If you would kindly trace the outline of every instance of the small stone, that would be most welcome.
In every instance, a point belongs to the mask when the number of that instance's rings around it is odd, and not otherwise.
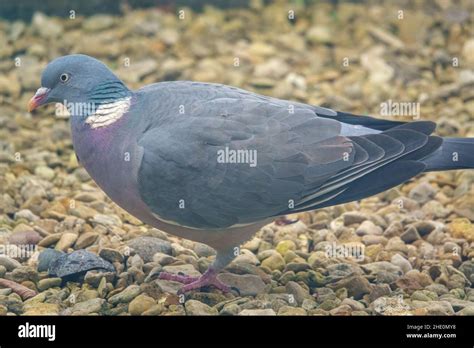
[[[178,291],[182,288],[183,284],[178,282],[165,280],[161,279],[156,279],[154,282],[161,292],[176,295]]]
[[[332,43],[333,39],[333,35],[328,27],[324,26],[317,25],[317,26],[312,27],[307,31],[306,36],[309,41],[310,42],[318,44],[319,43],[323,44],[327,44]]]
[[[256,265],[260,264],[260,262],[258,258],[250,251],[246,249],[241,249],[241,253],[231,262],[236,263],[246,263],[254,265]]]
[[[215,249],[212,248],[205,244],[201,243],[194,243],[193,251],[200,257],[207,257],[216,255],[216,253]]]
[[[185,306],[186,312],[189,315],[198,316],[202,316],[217,315],[218,311],[216,309],[205,304],[195,300],[189,300],[185,302]]]
[[[155,253],[153,257],[153,262],[156,262],[163,266],[165,266],[173,263],[177,261],[178,260],[174,257],[163,253],[157,252],[159,253]]]
[[[40,246],[44,247],[48,247],[53,244],[57,243],[60,239],[62,235],[61,233],[53,233],[55,234],[51,234],[42,239],[38,244]]]
[[[288,251],[292,251],[296,250],[296,244],[291,240],[283,240],[278,243],[275,249],[278,252],[282,255],[284,256]]]
[[[164,306],[161,304],[154,304],[141,314],[144,316],[156,316],[162,314],[164,310]]]
[[[0,305],[0,316],[4,316],[7,315],[8,309],[6,306],[2,305]]]
[[[372,221],[368,220],[362,222],[360,226],[356,229],[356,234],[360,236],[369,235],[381,235],[383,231],[380,227],[375,225]]]
[[[116,271],[113,265],[94,254],[85,250],[77,250],[69,254],[63,254],[51,261],[49,265],[48,272],[50,275],[63,278],[80,276],[90,270],[101,270],[110,272],[114,272]]]
[[[432,218],[444,218],[448,216],[451,212],[451,209],[447,208],[444,207],[443,204],[437,201],[433,200],[431,200],[423,205],[422,210],[426,215],[427,217]]]
[[[463,316],[474,316],[474,306],[469,306],[471,307],[466,307],[457,312],[456,315]]]
[[[352,308],[348,305],[347,304],[343,304],[329,311],[331,316],[350,316],[352,312]]]
[[[39,176],[41,178],[48,181],[51,181],[55,176],[56,175],[54,170],[46,166],[39,166],[35,168],[35,175]]]
[[[346,288],[348,292],[348,296],[353,297],[357,300],[360,299],[364,295],[370,293],[371,289],[370,284],[366,278],[361,276],[355,275],[357,276],[352,276],[347,278],[343,278],[335,283],[328,285],[331,288],[336,290],[342,288]]]
[[[342,215],[345,227],[354,224],[359,224],[368,219],[368,215],[358,212],[350,211],[352,212],[347,212],[343,214]]]
[[[275,316],[276,314],[274,310],[272,309],[245,309],[238,313],[239,316]]]
[[[99,256],[108,261],[112,263],[117,262],[123,262],[124,258],[122,254],[118,251],[114,249],[108,248],[102,248],[99,253]]]
[[[95,243],[95,242],[99,236],[99,234],[95,232],[87,232],[80,235],[79,236],[74,246],[76,250],[79,249],[83,249]]]
[[[16,268],[21,266],[21,263],[9,257],[2,255],[0,255],[0,266],[1,266],[5,267],[8,272],[9,272],[15,269]]]
[[[421,204],[423,204],[429,201],[434,198],[437,192],[437,190],[431,185],[427,182],[422,182],[410,190],[408,197],[420,203]]]
[[[306,316],[307,314],[306,310],[302,308],[289,306],[283,306],[279,308],[278,313],[277,315],[282,316]]]
[[[436,225],[432,222],[428,221],[420,221],[413,224],[414,228],[415,227],[421,237],[427,235],[436,229]]]
[[[364,304],[358,301],[354,300],[350,298],[344,298],[346,299],[342,300],[341,305],[348,305],[353,310],[364,310],[365,308]]]
[[[395,221],[390,224],[384,232],[383,235],[388,238],[391,238],[396,236],[400,236],[403,232],[403,226],[399,221]]]
[[[78,235],[74,233],[70,233],[66,232],[67,233],[63,233],[56,245],[54,250],[63,251],[67,251],[67,249],[71,247],[76,241],[78,237]]]
[[[412,243],[417,240],[421,239],[421,237],[418,232],[416,228],[414,226],[410,226],[405,232],[401,234],[400,238],[406,243]]]
[[[24,306],[24,310],[23,315],[30,315],[34,316],[41,315],[58,315],[59,313],[59,305],[54,303],[53,303],[31,302],[33,303],[25,304]]]
[[[200,277],[201,273],[194,268],[191,264],[187,264],[183,265],[172,265],[164,266],[162,271],[174,274],[184,275],[192,277]]]
[[[140,295],[139,295],[131,301],[129,305],[128,310],[131,315],[140,315],[151,307],[156,303],[154,299],[146,295],[142,294]]]
[[[469,242],[473,242],[474,240],[474,225],[472,225],[470,221],[466,218],[458,218],[453,220],[449,226],[449,228],[454,238],[463,238],[467,240]]]
[[[419,291],[415,291],[411,296],[411,300],[414,301],[431,301],[434,299],[430,297],[427,294],[422,291],[418,290]]]
[[[85,274],[84,278],[84,282],[96,288],[98,288],[103,278],[107,282],[112,283],[115,278],[115,273],[111,272],[106,272],[98,270],[90,270]]]
[[[59,256],[63,255],[63,252],[52,249],[44,249],[40,254],[38,258],[38,271],[41,272],[47,271],[52,261],[57,259]]]
[[[78,205],[74,208],[69,210],[69,213],[74,216],[78,217],[85,220],[93,219],[98,213],[95,209],[89,207],[83,204],[79,204],[81,205]]]
[[[75,315],[88,315],[94,313],[99,313],[104,309],[106,302],[104,299],[98,298],[94,298],[82,302],[76,303],[72,308],[71,313]]]
[[[265,291],[265,284],[260,277],[250,274],[242,275],[238,275],[230,273],[222,273],[218,275],[218,279],[225,284],[232,288],[236,288],[239,292],[239,296],[255,296]]]
[[[158,252],[171,255],[172,250],[171,245],[168,241],[153,237],[148,237],[139,237],[132,239],[127,242],[127,245],[135,251],[142,258],[145,263],[153,261],[154,254]]]
[[[102,15],[98,14],[100,15],[94,15],[89,17],[85,19],[82,25],[83,29],[87,32],[94,33],[96,33],[105,29],[107,29],[113,26],[115,22],[113,17],[109,15]]]
[[[283,258],[279,253],[275,253],[262,261],[261,265],[270,269],[271,270],[278,270],[282,271],[285,267],[285,262]]]
[[[388,240],[386,237],[379,235],[364,235],[362,238],[362,242],[367,246],[380,244],[384,245],[387,244]]]
[[[96,224],[102,225],[110,227],[120,227],[122,226],[122,222],[120,218],[116,215],[110,214],[107,215],[103,214],[96,214],[91,221]]]
[[[17,212],[14,214],[15,220],[24,219],[28,221],[33,222],[39,220],[39,217],[32,212],[28,209],[22,209]]]
[[[127,303],[129,302],[141,293],[141,288],[137,285],[131,285],[119,293],[114,295],[108,299],[108,302],[114,305],[118,304],[119,303]]]
[[[62,279],[60,278],[47,278],[39,281],[37,287],[39,291],[44,291],[50,288],[54,287],[58,287],[61,285],[62,281]]]
[[[406,273],[412,269],[412,267],[409,261],[399,254],[397,253],[398,254],[394,254],[391,259],[391,263],[399,267],[403,272],[404,273]]]
[[[427,310],[427,315],[453,315],[455,314],[454,310],[449,302],[445,301],[418,301],[414,300],[413,299],[412,304],[414,308],[423,308]]]
[[[469,260],[464,262],[463,262],[459,268],[459,269],[466,277],[470,282],[474,284],[474,262],[473,260]]]
[[[293,281],[289,281],[286,285],[285,288],[288,293],[292,295],[293,295],[294,299],[299,306],[301,306],[304,300],[310,298],[309,292],[302,287],[302,286],[297,283]]]

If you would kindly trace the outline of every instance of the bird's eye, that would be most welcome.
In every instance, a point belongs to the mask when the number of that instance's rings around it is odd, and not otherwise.
[[[64,73],[60,75],[60,81],[64,83],[68,81],[69,79],[69,75],[65,73]]]

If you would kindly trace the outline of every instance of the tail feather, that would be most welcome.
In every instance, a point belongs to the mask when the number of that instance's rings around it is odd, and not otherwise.
[[[470,169],[474,168],[474,138],[443,138],[443,142],[437,150],[421,160],[426,166],[425,172],[430,171],[457,170],[458,169]]]

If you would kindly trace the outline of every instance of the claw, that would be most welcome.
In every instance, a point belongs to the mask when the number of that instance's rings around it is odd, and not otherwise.
[[[192,290],[199,289],[208,286],[213,286],[225,293],[231,292],[231,287],[230,287],[217,279],[217,272],[209,268],[201,277],[193,277],[185,275],[175,274],[170,273],[166,272],[160,272],[159,279],[175,281],[185,284],[178,292],[178,294],[183,294]]]

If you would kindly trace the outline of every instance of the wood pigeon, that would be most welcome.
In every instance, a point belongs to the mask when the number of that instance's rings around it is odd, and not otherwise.
[[[286,214],[308,211],[361,199],[392,188],[423,172],[474,167],[474,138],[443,138],[432,135],[436,124],[428,121],[406,123],[350,114],[321,107],[264,96],[226,85],[186,81],[162,82],[131,91],[104,63],[89,56],[76,54],[60,57],[49,63],[42,74],[41,86],[29,103],[29,111],[48,103],[63,103],[69,110],[74,148],[79,160],[94,180],[113,201],[145,223],[176,236],[207,244],[217,250],[215,261],[200,278],[161,273],[160,278],[184,282],[183,292],[211,285],[228,292],[229,287],[217,279],[217,274],[239,254],[239,245],[253,236],[261,227]]]

